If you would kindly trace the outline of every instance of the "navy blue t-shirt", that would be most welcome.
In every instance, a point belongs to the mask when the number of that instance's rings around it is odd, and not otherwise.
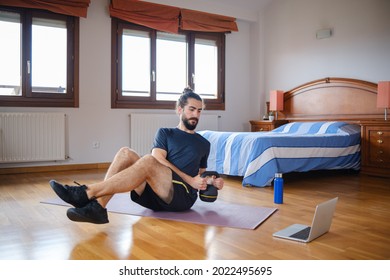
[[[167,160],[184,173],[192,177],[196,176],[199,172],[199,168],[207,168],[207,161],[210,150],[210,143],[202,136],[196,133],[192,134],[181,130],[177,128],[161,128],[157,131],[152,148],[159,148],[165,150],[167,153]]]

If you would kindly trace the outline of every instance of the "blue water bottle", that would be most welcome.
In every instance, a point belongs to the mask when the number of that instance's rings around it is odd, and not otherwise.
[[[274,183],[274,203],[277,204],[283,204],[283,185],[284,181],[283,180],[282,173],[277,173],[275,174]]]

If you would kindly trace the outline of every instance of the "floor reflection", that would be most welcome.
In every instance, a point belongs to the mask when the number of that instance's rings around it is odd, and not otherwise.
[[[213,241],[218,230],[216,227],[164,220],[152,218],[141,218],[130,226],[124,226],[123,229],[118,231],[118,226],[113,231],[108,227],[103,231],[97,233],[90,238],[82,241],[75,245],[70,254],[69,259],[78,260],[94,260],[98,259],[111,260],[119,259],[148,260],[156,259],[161,260],[177,259],[178,260],[200,260],[207,259],[207,252]]]

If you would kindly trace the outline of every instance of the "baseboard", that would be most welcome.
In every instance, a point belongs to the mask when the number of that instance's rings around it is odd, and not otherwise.
[[[101,169],[108,169],[110,163],[90,163],[86,164],[79,164],[61,165],[41,166],[23,167],[1,168],[0,169],[0,175],[10,174],[31,173],[47,172],[62,171],[82,170]]]

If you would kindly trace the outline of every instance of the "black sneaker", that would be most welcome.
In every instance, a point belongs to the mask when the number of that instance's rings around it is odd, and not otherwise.
[[[54,180],[50,180],[50,185],[51,187],[57,195],[64,201],[74,206],[75,207],[83,207],[88,204],[91,200],[88,197],[86,193],[87,186],[83,185],[79,186],[72,186],[64,185],[60,184]]]
[[[70,220],[77,222],[86,222],[98,224],[104,224],[109,222],[108,218],[107,209],[102,207],[97,201],[98,200],[93,200],[85,206],[81,208],[69,208],[67,211],[67,215]]]

